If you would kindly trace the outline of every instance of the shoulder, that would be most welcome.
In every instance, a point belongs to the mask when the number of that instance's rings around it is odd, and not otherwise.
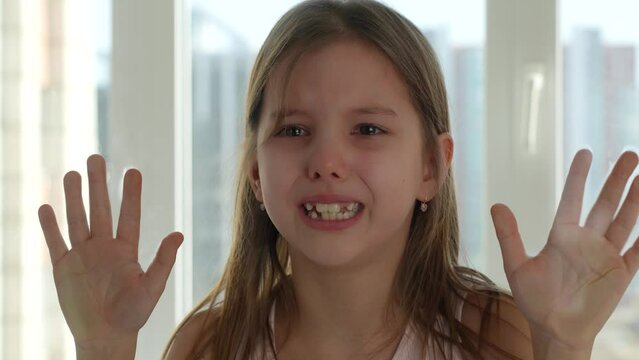
[[[499,293],[499,297],[491,302],[489,296],[470,293],[466,296],[462,312],[462,323],[471,329],[474,333],[479,334],[483,325],[484,342],[493,344],[498,348],[520,359],[532,360],[533,356],[530,330],[528,321],[520,311],[511,295],[504,293]],[[483,345],[481,353],[488,359],[511,359],[490,346]],[[482,315],[486,316],[483,320]]]
[[[164,360],[178,360],[187,359],[195,344],[195,343],[205,324],[206,312],[204,311],[195,314],[186,320],[186,321],[182,326],[178,328],[174,335],[173,340],[170,344],[167,354]]]

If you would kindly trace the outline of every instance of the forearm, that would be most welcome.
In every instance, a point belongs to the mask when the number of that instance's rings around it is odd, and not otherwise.
[[[76,360],[103,360],[112,359],[133,360],[135,357],[137,342],[137,337],[132,337],[116,341],[106,341],[86,343],[80,344],[76,343]]]
[[[540,333],[531,332],[532,340],[534,360],[590,360],[592,351],[593,343],[587,345],[578,349],[573,348],[561,343],[552,340]]]

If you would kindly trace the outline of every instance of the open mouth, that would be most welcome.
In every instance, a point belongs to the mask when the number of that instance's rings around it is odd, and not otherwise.
[[[332,221],[347,220],[354,217],[363,210],[364,206],[363,204],[356,202],[351,203],[315,204],[306,203],[301,205],[303,211],[306,216],[314,220],[327,221]]]

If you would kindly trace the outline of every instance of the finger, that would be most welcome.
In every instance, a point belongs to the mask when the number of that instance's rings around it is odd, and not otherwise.
[[[491,213],[496,233],[501,249],[505,272],[509,279],[511,274],[525,262],[528,260],[522,240],[518,230],[517,222],[513,214],[507,206],[502,204],[495,204],[491,209]]]
[[[149,267],[145,275],[145,285],[152,297],[159,297],[164,290],[168,278],[175,261],[177,252],[184,239],[182,234],[178,232],[174,232],[164,238],[156,255]]]
[[[40,207],[38,211],[39,220],[45,237],[51,260],[53,266],[55,266],[60,259],[68,252],[68,248],[62,236],[53,210],[50,205],[46,204]]]
[[[103,156],[93,154],[87,159],[87,166],[89,181],[90,211],[90,227],[92,237],[113,237],[112,228],[112,221],[110,204],[106,181],[106,166]]]
[[[125,174],[124,178],[123,193],[117,231],[117,238],[134,242],[137,246],[140,230],[141,204],[141,186],[142,182],[141,173],[135,169],[130,169]]]
[[[586,149],[579,150],[574,158],[569,171],[555,218],[553,227],[559,224],[570,224],[579,225],[583,201],[583,197],[586,179],[592,162],[592,153]]]
[[[639,176],[634,178],[631,187],[621,208],[614,221],[607,230],[605,237],[616,247],[618,251],[621,251],[634,227],[637,222],[637,218],[639,214]]]
[[[66,210],[69,236],[72,248],[90,237],[90,233],[82,197],[81,184],[82,180],[80,174],[74,171],[71,171],[66,174],[63,180],[65,194]]]
[[[628,179],[637,165],[638,159],[635,153],[628,151],[620,156],[606,182],[599,196],[587,218],[585,226],[593,229],[599,234],[604,235],[611,223],[616,212]]]

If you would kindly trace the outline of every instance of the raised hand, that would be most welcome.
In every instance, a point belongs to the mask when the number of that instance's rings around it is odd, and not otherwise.
[[[516,304],[529,321],[532,329],[542,332],[558,344],[577,351],[591,347],[597,334],[611,315],[639,267],[639,241],[634,240],[634,245],[621,256],[621,251],[627,241],[639,215],[639,177],[635,178],[627,196],[617,214],[615,215],[628,180],[637,165],[638,159],[636,153],[626,152],[620,157],[605,184],[584,225],[579,225],[585,183],[593,156],[588,150],[581,150],[576,155],[571,166],[559,206],[546,245],[537,256],[531,257],[526,255],[515,217],[508,207],[499,203],[491,208],[491,212],[502,253],[506,275]]]
[[[116,237],[113,236],[111,209],[107,190],[105,161],[100,155],[92,155],[87,159],[90,205],[90,224],[88,224],[82,199],[80,174],[72,170],[64,176],[64,185],[71,250],[67,248],[59,229],[53,209],[48,205],[40,206],[39,216],[53,267],[53,274],[61,309],[77,345],[113,341],[137,336],[139,329],[145,324],[161,295],[174,262],[177,251],[183,240],[182,234],[176,231],[164,238],[154,259],[145,274],[138,262],[138,245],[140,229],[141,188],[142,180],[140,172],[133,169],[127,171],[124,177],[124,189]]]

